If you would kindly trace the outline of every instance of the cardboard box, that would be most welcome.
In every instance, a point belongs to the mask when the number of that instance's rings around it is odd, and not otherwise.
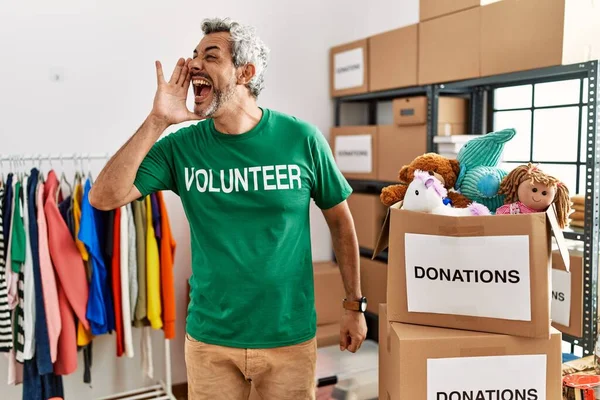
[[[369,57],[369,91],[375,91],[412,86],[417,86],[418,39],[418,25],[413,25],[375,35],[368,39]]]
[[[389,396],[390,386],[391,385],[390,378],[393,374],[399,375],[393,358],[391,355],[391,346],[390,325],[387,310],[387,304],[383,303],[379,305],[378,333],[379,355],[378,365],[379,377],[379,399],[392,400]]]
[[[401,126],[406,126],[427,124],[428,105],[426,96],[415,96],[395,99],[392,103],[395,124]],[[447,96],[441,96],[438,100],[438,124],[465,124],[467,120],[467,110],[468,100],[464,98]]]
[[[563,333],[580,338],[583,336],[583,263],[582,254],[573,251],[570,256],[570,272],[567,272],[562,269],[562,263],[560,255],[557,251],[552,251],[552,289],[551,308],[552,326]]]
[[[335,345],[338,345],[340,341],[340,323],[332,323],[334,324],[318,325],[317,328],[316,338],[317,340],[317,347],[323,347]]]
[[[377,152],[378,148],[377,143],[377,126],[345,126],[343,127],[335,127],[331,129],[329,142],[338,167],[347,179],[377,179]]]
[[[362,293],[367,299],[367,311],[377,315],[379,312],[379,305],[386,302],[387,280],[387,264],[383,262],[371,260],[369,258],[361,257],[360,259],[361,277],[361,283]]]
[[[447,82],[480,77],[480,73],[481,31],[481,6],[424,22],[419,24],[419,47],[418,80],[419,85]]]
[[[314,276],[314,286],[315,304],[317,316],[317,325],[323,325],[340,322],[343,306],[342,302],[345,297],[345,292],[340,271],[336,263],[332,262],[317,262],[313,264]]]
[[[382,203],[378,195],[374,194],[356,193],[350,195],[347,201],[353,218],[359,246],[369,249],[374,249],[379,235],[381,226],[386,217],[387,209]]]
[[[398,175],[400,167],[410,163],[414,158],[427,152],[427,125],[411,126],[381,125],[378,128],[378,139],[377,178],[379,181],[398,182]]]
[[[471,140],[472,140],[482,135],[453,135],[447,136],[438,134],[432,139],[437,146],[437,152],[440,154],[444,153],[447,154],[451,154],[454,159],[462,147]]]
[[[562,400],[561,349],[561,334],[553,328],[549,338],[534,339],[495,334],[385,322],[385,305],[380,310],[379,370],[380,376],[379,399],[401,400],[500,399],[535,399]]]
[[[374,254],[378,254],[389,245],[387,302],[390,321],[538,338],[548,338],[550,333],[551,237],[553,232],[559,246],[565,269],[569,270],[569,255],[564,238],[556,220],[555,208],[551,207],[546,213],[458,217],[438,215],[402,210],[401,202],[391,206]]]
[[[330,96],[335,97],[364,93],[368,92],[369,88],[368,81],[369,76],[368,55],[368,39],[364,39],[337,46],[330,49]]]
[[[467,123],[439,123],[438,126],[436,136],[445,136],[466,135],[467,133]]]
[[[481,75],[486,76],[552,66],[578,63],[600,58],[600,3],[595,0],[557,0],[553,1],[541,0],[506,0],[481,8]]]
[[[427,124],[428,105],[427,96],[415,96],[413,97],[407,97],[394,99],[392,104],[394,123],[399,126],[406,126]]]
[[[483,5],[489,4],[501,0],[420,0],[419,15],[420,13],[420,21],[424,21],[468,9]]]

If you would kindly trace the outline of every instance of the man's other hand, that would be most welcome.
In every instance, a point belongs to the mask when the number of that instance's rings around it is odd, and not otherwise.
[[[340,328],[340,351],[348,350],[354,354],[361,346],[366,337],[367,329],[365,317],[362,312],[348,310],[344,310],[344,314],[341,321]]]

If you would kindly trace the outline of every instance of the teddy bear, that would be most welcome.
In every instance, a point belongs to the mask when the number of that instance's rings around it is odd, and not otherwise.
[[[452,190],[456,182],[460,169],[458,161],[444,157],[436,153],[427,153],[417,157],[409,164],[402,167],[399,172],[399,177],[400,183],[384,187],[380,195],[380,199],[383,204],[388,207],[404,199],[405,194],[409,184],[413,181],[415,171],[419,170],[426,171],[441,181],[446,189],[448,189],[447,202],[456,208],[466,208],[473,202],[469,199],[456,191]]]

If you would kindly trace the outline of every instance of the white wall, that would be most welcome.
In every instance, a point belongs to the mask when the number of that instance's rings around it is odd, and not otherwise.
[[[200,22],[203,17],[229,16],[254,25],[272,50],[271,62],[267,74],[267,88],[260,98],[260,105],[296,115],[317,125],[327,137],[332,121],[332,106],[328,91],[328,47],[418,21],[418,0],[392,1],[372,1],[368,10],[364,9],[366,3],[353,0],[308,0],[293,3],[275,0],[235,1],[176,1],[58,0],[52,1],[32,0],[27,2],[3,2],[0,13],[0,154],[28,153],[114,152],[136,129],[150,110],[155,89],[154,60],[159,58],[169,73],[177,58],[190,56],[201,36]],[[136,357],[131,360],[115,358],[114,336],[98,337],[94,343],[93,383],[90,388],[82,383],[82,368],[65,379],[66,399],[94,398],[119,391],[139,387],[142,383],[139,354],[139,332],[135,330]],[[186,381],[183,346],[186,300],[186,279],[190,272],[189,231],[178,197],[167,194],[171,222],[178,245],[176,257],[177,337],[172,344],[173,378],[175,383]],[[331,254],[329,232],[319,211],[311,213],[314,260],[330,259]],[[6,363],[0,356],[0,392],[3,399],[21,399],[21,387],[8,387],[5,382]],[[162,372],[162,332],[154,332],[155,373],[160,377]],[[103,163],[91,161],[95,175]],[[71,163],[65,162],[65,170],[70,171]]]

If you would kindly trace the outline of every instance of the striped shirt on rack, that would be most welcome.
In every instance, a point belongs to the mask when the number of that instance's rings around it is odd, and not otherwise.
[[[7,284],[5,274],[6,273],[5,268],[5,247],[3,223],[4,189],[0,181],[0,352],[9,352],[12,348],[12,336],[11,315],[8,303],[8,295]]]

